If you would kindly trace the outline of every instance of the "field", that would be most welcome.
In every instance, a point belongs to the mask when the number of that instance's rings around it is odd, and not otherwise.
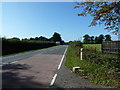
[[[83,45],[84,47],[83,47],[85,50],[85,47],[90,48],[85,52],[83,50],[83,60],[80,60],[80,56],[78,55],[77,57],[76,52],[76,50],[74,46],[73,48],[70,44],[69,46],[66,54],[66,64],[65,62],[66,67],[67,67],[72,70],[73,67],[79,66],[81,68],[75,72],[75,73],[79,75],[83,78],[89,80],[89,81],[94,83],[99,84],[106,86],[116,87],[120,87],[120,74],[118,73],[120,68],[120,61],[117,56],[111,55],[102,55],[102,53],[98,51],[101,51],[101,44],[85,44]],[[91,47],[96,47],[97,49],[97,51],[96,52],[92,51]]]
[[[84,47],[93,47],[97,49],[97,51],[103,51],[101,49],[102,47],[101,46],[103,45],[99,44],[83,44]]]

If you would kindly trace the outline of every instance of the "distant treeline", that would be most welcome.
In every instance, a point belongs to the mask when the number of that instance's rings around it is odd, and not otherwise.
[[[98,36],[90,36],[87,34],[83,36],[84,40],[83,38],[83,43],[88,44],[100,44],[104,41],[112,41],[111,38],[111,36],[109,34],[105,35],[102,34]]]
[[[62,43],[64,43],[64,40],[63,42],[60,36],[61,35],[55,32],[51,38],[49,39],[45,37],[42,36],[33,38],[25,38],[20,40],[20,39],[16,37],[10,38],[3,38],[5,37],[1,38],[0,38],[2,41],[2,55],[6,55],[16,53],[27,51],[32,50],[40,49],[49,47],[54,46],[57,44],[54,42],[59,41]]]
[[[43,36],[32,38],[34,37],[32,37],[28,39],[27,38],[21,39],[23,40],[27,40],[40,41],[51,41],[55,42],[58,41],[62,44],[66,43],[62,40],[62,39],[60,34],[56,32],[55,32],[52,37],[48,38],[47,38]]]

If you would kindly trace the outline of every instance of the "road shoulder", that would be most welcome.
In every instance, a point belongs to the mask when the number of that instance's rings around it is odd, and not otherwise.
[[[66,58],[64,58],[63,63],[60,70],[57,71],[57,75],[58,73],[56,80],[54,84],[55,85],[51,87],[58,88],[111,88],[109,87],[104,86],[100,85],[99,85],[89,82],[89,81],[82,78],[74,73],[69,69],[65,66],[65,62]]]

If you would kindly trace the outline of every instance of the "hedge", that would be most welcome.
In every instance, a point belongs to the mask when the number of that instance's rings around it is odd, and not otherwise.
[[[32,50],[40,49],[49,47],[57,45],[53,42],[49,41],[39,41],[25,40],[16,40],[6,39],[2,39],[2,55],[6,55],[16,53],[27,51]]]

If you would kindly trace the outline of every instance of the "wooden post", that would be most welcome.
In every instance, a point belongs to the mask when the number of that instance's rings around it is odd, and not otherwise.
[[[104,51],[102,50],[104,50],[103,47],[104,42],[103,41],[101,45],[102,55]]]

